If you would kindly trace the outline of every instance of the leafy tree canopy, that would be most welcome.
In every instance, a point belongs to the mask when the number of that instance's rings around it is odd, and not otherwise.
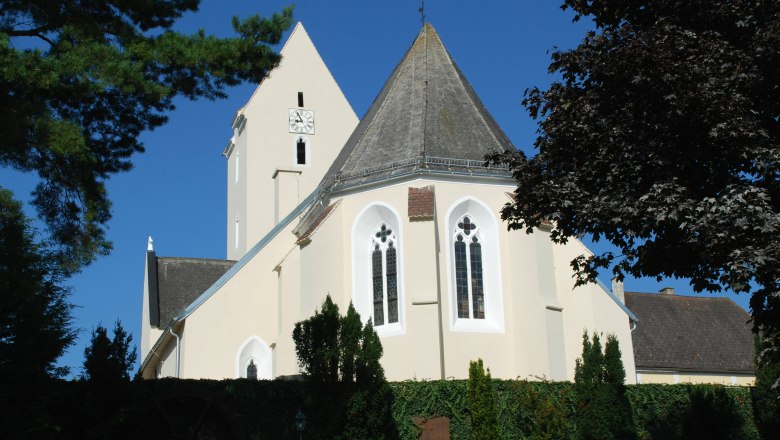
[[[242,21],[234,17],[232,24],[239,37],[222,39],[207,35],[202,30],[192,36],[171,31],[174,21],[185,13],[198,10],[199,0],[155,0],[145,1],[99,0],[30,1],[4,0],[0,2],[0,134],[0,166],[36,173],[40,179],[33,195],[33,202],[62,253],[64,266],[73,271],[111,249],[105,237],[105,226],[110,217],[110,203],[103,183],[113,174],[131,169],[131,155],[145,150],[138,138],[141,131],[154,129],[166,122],[165,113],[173,109],[174,97],[214,99],[224,97],[224,88],[245,81],[259,82],[281,59],[269,46],[278,43],[283,33],[292,23],[292,7],[269,18],[254,16]]]
[[[530,159],[520,152],[491,156],[492,160],[509,164],[518,183],[514,201],[503,208],[502,215],[511,228],[532,231],[545,221],[552,222],[552,240],[565,243],[568,238],[589,234],[597,241],[604,238],[620,251],[580,257],[572,262],[580,284],[595,280],[599,268],[610,268],[621,280],[623,275],[690,278],[694,291],[731,289],[737,292],[752,292],[751,305],[755,324],[780,346],[780,184],[780,2],[751,0],[662,0],[651,2],[628,0],[566,0],[561,8],[574,10],[575,19],[592,18],[597,30],[587,33],[576,49],[553,52],[549,72],[561,75],[547,90],[529,89],[522,104],[539,123],[538,154]]]
[[[59,377],[67,373],[67,369],[55,367],[56,361],[75,338],[75,333],[71,326],[71,313],[73,306],[67,302],[69,291],[61,286],[62,278],[58,263],[51,250],[37,244],[28,220],[22,212],[21,204],[13,199],[9,191],[0,189],[0,394],[15,390],[22,394],[29,393],[28,385],[49,377]]]

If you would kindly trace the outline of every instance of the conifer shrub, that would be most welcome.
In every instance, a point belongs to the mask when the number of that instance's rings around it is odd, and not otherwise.
[[[382,439],[395,437],[395,426],[392,415],[393,394],[387,382],[380,361],[383,351],[382,345],[370,321],[363,325],[359,314],[350,303],[345,316],[340,315],[338,307],[328,294],[322,306],[311,318],[295,324],[293,335],[299,366],[309,390],[307,404],[308,408],[320,408],[312,417],[313,431],[332,433],[328,438],[345,439]]]
[[[476,440],[490,440],[498,438],[498,424],[491,377],[489,369],[485,371],[482,359],[477,359],[479,360],[470,362],[467,396],[467,407],[470,417],[473,435]]]
[[[577,399],[576,417],[577,435],[579,439],[636,439],[630,404],[625,394],[625,371],[622,362],[618,339],[613,335],[608,336],[604,353],[599,336],[595,331],[591,341],[586,331],[583,335],[583,356],[575,361],[575,388]]]

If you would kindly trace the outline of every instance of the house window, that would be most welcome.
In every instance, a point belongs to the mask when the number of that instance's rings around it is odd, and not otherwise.
[[[498,224],[492,210],[483,202],[471,197],[466,197],[452,204],[446,213],[448,236],[447,252],[449,261],[448,277],[450,322],[452,330],[468,332],[495,332],[502,333],[504,329],[504,318]]]
[[[246,372],[246,378],[251,379],[257,380],[258,376],[258,373],[257,366],[254,362],[254,360],[250,360],[249,364],[247,365]]]
[[[371,245],[372,249],[371,254],[373,305],[373,320],[375,326],[381,326],[387,323],[398,323],[397,261],[397,256],[395,244],[396,239],[391,228],[383,223],[372,236]]]
[[[303,107],[304,105],[304,103],[303,92],[298,92],[298,107]]]
[[[454,244],[457,306],[458,318],[485,319],[484,289],[482,261],[482,248],[478,226],[466,215],[456,226]]]
[[[306,144],[305,139],[299,138],[296,143],[296,163],[300,165],[306,165]]]

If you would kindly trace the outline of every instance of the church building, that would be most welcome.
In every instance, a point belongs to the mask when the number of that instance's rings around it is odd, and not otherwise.
[[[358,118],[299,22],[281,51],[283,59],[233,118],[233,136],[224,151],[227,168],[226,260],[158,257],[150,241],[146,256],[141,343],[142,375],[146,378],[171,376],[185,378],[272,378],[299,374],[292,336],[294,324],[311,316],[328,294],[344,313],[351,301],[364,321],[371,320],[385,349],[382,361],[388,380],[466,378],[470,361],[481,357],[495,378],[573,380],[575,360],[581,354],[583,331],[614,334],[619,340],[629,383],[635,378],[631,331],[637,318],[610,289],[598,283],[575,288],[569,261],[589,252],[577,239],[560,246],[551,242],[548,230],[508,231],[498,213],[518,187],[507,168],[484,165],[486,153],[514,149],[452,59],[432,25],[425,24],[362,119]]]

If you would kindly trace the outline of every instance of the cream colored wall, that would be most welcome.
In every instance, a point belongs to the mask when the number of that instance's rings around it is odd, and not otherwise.
[[[240,154],[239,181],[234,183],[234,153],[228,160],[228,179],[227,254],[229,259],[238,259],[267,233],[275,224],[275,220],[283,218],[314,190],[357,124],[358,119],[309,38],[300,22],[295,28],[281,51],[283,58],[280,64],[258,87],[244,108],[238,112],[246,118],[246,129],[235,138],[236,149]],[[315,115],[315,133],[306,135],[311,149],[310,162],[305,165],[295,165],[294,147],[298,134],[289,133],[289,108],[297,108],[298,91],[304,94],[304,109],[313,110]],[[300,174],[294,177],[285,175],[277,195],[274,177],[277,171],[293,171]],[[234,247],[236,215],[240,220],[238,247]],[[281,209],[275,214],[273,207],[277,202]]]
[[[736,374],[722,373],[724,374],[701,372],[674,372],[664,371],[660,372],[656,371],[637,370],[637,383],[650,384],[672,384],[681,383],[704,384],[715,384],[745,386],[752,386],[755,382],[755,375],[749,374]]]
[[[467,378],[469,361],[482,358],[495,377],[516,378],[572,379],[574,360],[580,355],[582,329],[599,327],[599,331],[616,334],[620,339],[627,371],[634,373],[628,317],[598,286],[587,286],[572,292],[571,274],[568,263],[575,253],[584,250],[578,242],[569,242],[566,251],[554,250],[551,254],[555,264],[554,283],[547,279],[547,286],[553,285],[556,290],[553,295],[541,292],[543,269],[539,267],[538,256],[539,241],[550,240],[547,234],[539,231],[531,235],[520,232],[507,232],[498,215],[498,210],[508,199],[504,193],[513,189],[512,185],[487,185],[446,181],[417,180],[379,189],[343,196],[342,201],[344,237],[349,239],[348,224],[368,204],[381,202],[391,206],[401,214],[405,236],[403,241],[405,298],[403,313],[406,317],[405,335],[382,337],[385,356],[382,361],[389,379],[394,380],[413,378],[439,378],[441,374],[439,346],[436,271],[440,274],[445,377]],[[503,296],[504,331],[489,333],[454,331],[449,318],[451,299],[448,273],[449,257],[446,247],[448,232],[445,217],[450,206],[465,196],[471,196],[494,208],[494,213],[498,226],[498,243],[508,243],[500,249]],[[435,184],[437,222],[408,222],[408,187],[421,187]],[[558,357],[566,363],[565,377],[553,377],[548,352],[548,324],[545,313],[562,313],[565,353]],[[564,309],[559,312],[550,312],[547,306]],[[349,264],[344,272],[353,277]],[[439,240],[437,267],[436,233]]]
[[[584,286],[573,291],[568,262],[585,249],[576,241],[547,250],[549,238],[546,233],[509,232],[500,221],[497,210],[508,200],[504,192],[513,189],[511,185],[464,184],[455,181],[418,179],[375,190],[341,195],[339,204],[303,247],[295,246],[294,222],[287,227],[204,304],[188,317],[182,344],[182,377],[230,378],[236,376],[236,356],[241,344],[251,336],[256,336],[273,348],[273,375],[297,374],[298,370],[291,336],[294,323],[309,317],[329,292],[343,312],[357,293],[352,291],[352,229],[356,216],[370,204],[381,202],[398,212],[402,226],[401,251],[404,334],[382,337],[384,356],[382,362],[389,380],[442,378],[442,357],[445,378],[467,378],[469,361],[482,358],[494,377],[517,378],[573,379],[574,360],[580,355],[582,330],[586,329],[619,335],[628,377],[635,377],[627,315],[597,286]],[[449,267],[452,263],[447,248],[449,231],[445,218],[450,207],[466,195],[495,208],[502,280],[504,321],[503,330],[486,332],[460,331],[452,327]],[[410,222],[408,218],[408,188],[435,185],[437,221]],[[551,327],[559,315],[565,332],[560,355],[550,356],[548,346],[555,343]],[[566,363],[565,377],[556,377],[555,369],[556,358]],[[442,300],[441,305],[443,356],[440,350],[438,293]],[[547,270],[550,258],[554,263],[554,271]]]
[[[295,259],[298,251],[292,232],[294,224],[290,224],[260,252],[256,255],[207,301],[193,312],[186,320],[186,328],[182,343],[182,377],[199,378],[236,378],[237,357],[240,348],[250,337],[257,336],[273,350],[276,359],[275,347],[282,340],[285,344],[291,335],[279,332],[278,313],[278,290],[279,274],[275,269],[284,258],[282,277],[286,276],[285,265],[291,259]],[[285,288],[292,291],[290,296],[295,296],[296,286],[291,282],[296,276],[285,279]],[[274,358],[275,373],[287,374],[285,362],[278,363]],[[285,292],[286,300],[289,292]]]
[[[562,294],[558,297],[568,318],[564,320],[567,349],[567,365],[569,376],[573,381],[575,360],[581,356],[583,331],[587,330],[590,336],[596,330],[602,335],[603,342],[608,334],[614,334],[618,339],[628,383],[634,383],[635,377],[635,368],[629,318],[598,284],[590,284],[575,288],[569,262],[580,255],[591,255],[590,251],[577,240],[571,240],[565,245],[558,245],[554,246],[557,271],[557,283]]]

